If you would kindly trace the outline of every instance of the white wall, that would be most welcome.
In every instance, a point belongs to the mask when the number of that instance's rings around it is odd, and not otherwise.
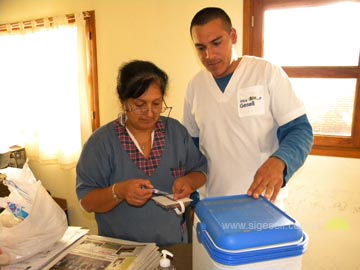
[[[304,257],[304,269],[328,270],[331,269],[360,269],[359,251],[360,247],[360,199],[359,195],[360,187],[360,159],[355,159],[337,158],[331,157],[309,156],[304,165],[290,181],[289,186],[289,196],[287,200],[286,207],[288,213],[299,221],[302,225],[305,232],[310,236],[309,245],[309,249]]]
[[[228,11],[238,32],[238,52],[241,53],[242,31],[242,1],[228,0],[184,0],[180,1],[162,0],[35,0],[0,0],[0,23],[14,22],[22,20],[89,10],[95,10],[96,19],[99,89],[101,125],[115,118],[120,110],[115,90],[117,69],[125,61],[137,58],[153,61],[166,71],[170,78],[170,87],[166,103],[174,107],[172,116],[181,120],[183,98],[188,79],[201,67],[192,48],[189,32],[189,24],[192,17],[198,10],[206,6],[219,6]],[[360,236],[358,230],[360,223],[360,199],[357,193],[360,191],[360,159],[351,159],[310,156],[299,172],[294,176],[289,185],[289,197],[287,201],[287,210],[295,218],[299,220],[310,237],[309,248],[303,259],[304,269],[360,269],[360,262],[355,253],[360,247]],[[71,225],[89,227],[92,233],[97,233],[96,224],[92,215],[83,212],[78,205],[75,193],[75,170],[62,170],[54,165],[48,165],[31,162],[31,167],[34,173],[55,196],[67,198]]]

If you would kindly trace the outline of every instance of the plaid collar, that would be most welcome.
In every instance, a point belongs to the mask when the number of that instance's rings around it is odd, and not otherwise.
[[[150,176],[154,173],[160,162],[163,152],[165,144],[165,125],[161,119],[155,125],[154,139],[151,151],[149,158],[146,159],[136,146],[129,135],[125,127],[120,124],[118,120],[114,121],[115,130],[120,141],[124,149],[128,154],[130,158],[135,164],[139,169],[149,176]]]

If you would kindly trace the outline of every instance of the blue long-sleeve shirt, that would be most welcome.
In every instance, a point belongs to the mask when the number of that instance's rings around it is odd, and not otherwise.
[[[313,133],[311,125],[308,119],[306,114],[305,114],[284,125],[279,127],[277,132],[277,136],[279,141],[279,149],[271,156],[277,157],[284,161],[286,165],[286,169],[284,171],[284,186],[294,173],[302,166],[311,150],[313,142]]]

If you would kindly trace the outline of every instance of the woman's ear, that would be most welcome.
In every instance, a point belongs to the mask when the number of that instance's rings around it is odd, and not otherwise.
[[[127,119],[127,115],[125,111],[121,112],[123,113],[120,113],[118,117],[119,117],[119,121],[121,126],[125,127]]]
[[[125,102],[121,102],[121,109],[124,113],[126,111],[126,107]]]

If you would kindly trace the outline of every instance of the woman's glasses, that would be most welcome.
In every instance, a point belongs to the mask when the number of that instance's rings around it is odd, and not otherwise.
[[[151,108],[147,108],[149,107],[145,104],[141,106],[133,108],[131,105],[128,105],[128,109],[126,109],[127,112],[131,112],[137,115],[141,115],[146,114],[151,110],[154,115],[157,115],[163,113],[168,110],[170,110],[169,113],[169,115],[173,107],[168,107],[163,99],[163,104],[161,103],[157,105],[152,105]]]

